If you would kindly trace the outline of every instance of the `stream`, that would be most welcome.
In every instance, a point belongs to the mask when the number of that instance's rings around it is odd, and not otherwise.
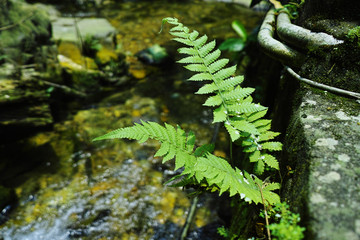
[[[121,140],[93,142],[90,140],[116,128],[130,126],[141,119],[146,121],[167,122],[173,125],[178,124],[187,131],[192,130],[197,138],[197,146],[211,141],[213,127],[211,111],[202,106],[205,97],[194,95],[200,85],[185,81],[191,74],[174,62],[181,57],[175,52],[178,44],[170,41],[171,37],[167,32],[168,26],[162,34],[158,34],[162,18],[171,16],[176,17],[190,27],[208,35],[210,39],[216,38],[220,42],[227,38],[237,37],[231,27],[231,21],[237,20],[243,23],[249,32],[253,30],[261,20],[262,14],[254,12],[239,5],[216,2],[188,1],[136,1],[105,5],[93,12],[78,14],[106,18],[117,30],[116,39],[121,50],[125,54],[131,76],[130,83],[103,98],[99,102],[87,104],[65,119],[55,123],[52,130],[35,134],[22,142],[25,153],[17,153],[18,146],[14,145],[8,149],[8,155],[15,154],[25,162],[32,158],[38,164],[30,171],[23,171],[8,185],[13,187],[18,198],[17,204],[12,205],[10,213],[2,216],[4,224],[0,226],[0,240],[22,240],[115,239],[141,239],[168,240],[177,239],[185,222],[186,216],[191,200],[187,195],[192,191],[164,186],[164,182],[176,174],[173,171],[173,162],[162,163],[162,159],[153,157],[160,145],[155,141],[149,141],[139,145],[136,141]],[[224,225],[231,213],[226,213],[225,202],[214,193],[201,196],[194,221],[187,239],[218,239],[217,228]],[[153,66],[142,62],[134,55],[139,52],[155,44],[163,45],[172,57],[167,64]],[[225,133],[220,132],[217,144],[219,150],[218,154],[225,156],[228,147]]]

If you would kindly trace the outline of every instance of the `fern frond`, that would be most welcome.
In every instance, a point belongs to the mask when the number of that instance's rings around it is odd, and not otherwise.
[[[225,67],[229,61],[228,59],[219,59],[221,51],[215,48],[215,41],[206,43],[208,37],[204,35],[198,38],[198,32],[193,32],[189,34],[189,30],[175,19],[171,19],[170,23],[177,26],[171,29],[171,34],[179,38],[184,38],[182,42],[191,47],[187,48],[180,48],[179,52],[186,54],[191,56],[182,59],[178,62],[187,64],[185,68],[198,73],[191,77],[189,81],[212,81],[200,88],[195,94],[212,94],[207,99],[203,105],[213,107],[213,122],[223,122],[225,127],[229,134],[231,141],[235,142],[241,139],[244,148],[244,152],[250,153],[250,161],[255,163],[255,172],[260,173],[264,172],[265,164],[273,168],[278,169],[278,161],[266,152],[271,151],[277,151],[281,150],[281,144],[277,142],[268,142],[276,137],[278,133],[270,131],[271,124],[271,120],[263,119],[268,109],[253,102],[251,95],[255,90],[252,88],[243,88],[239,85],[243,80],[243,76],[234,76],[236,71],[236,66]],[[180,42],[178,39],[174,39]]]
[[[134,123],[136,124],[131,127],[121,128],[108,133],[102,136],[95,138],[94,141],[108,139],[120,139],[124,138],[137,140],[140,142],[144,142],[149,139],[154,139],[159,141],[162,144],[154,156],[159,157],[163,157],[163,163],[172,159],[175,157],[175,169],[185,166],[185,161],[191,161],[192,163],[187,165],[191,167],[195,162],[195,157],[193,154],[195,143],[195,138],[194,134],[190,131],[187,135],[179,126],[176,130],[172,125],[167,124],[166,123],[164,127],[154,122],[147,122],[141,121],[141,124]]]
[[[195,177],[199,182],[204,180],[210,185],[216,185],[219,189],[220,195],[227,190],[230,194],[230,196],[237,194],[246,201],[251,202],[258,203],[262,201],[260,193],[257,186],[252,178],[247,173],[243,174],[240,170],[236,168],[232,168],[228,162],[224,159],[215,156],[209,153],[207,153],[205,157],[201,157],[197,159],[197,163],[195,165],[195,169],[198,173]],[[267,189],[263,190],[263,195],[266,191],[267,200],[272,204],[276,203],[280,201],[278,195],[270,191],[276,190],[279,186],[274,184]]]

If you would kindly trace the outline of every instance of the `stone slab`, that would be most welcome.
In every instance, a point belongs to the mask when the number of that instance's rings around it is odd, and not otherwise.
[[[58,18],[52,22],[53,32],[53,36],[54,40],[61,40],[65,41],[78,42],[79,40],[77,29],[80,33],[83,39],[88,35],[93,36],[98,39],[106,39],[110,38],[116,33],[116,29],[111,25],[107,19],[103,18]]]
[[[360,104],[356,100],[344,98],[320,91],[307,88],[301,94],[300,102],[294,112],[286,136],[284,147],[288,157],[288,163],[295,172],[290,174],[285,185],[285,197],[303,217],[308,231],[307,239],[326,240],[360,240],[360,234]]]

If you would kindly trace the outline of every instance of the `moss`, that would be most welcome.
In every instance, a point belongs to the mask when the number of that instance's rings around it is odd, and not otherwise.
[[[346,36],[347,36],[348,39],[352,42],[357,43],[357,44],[360,48],[360,26],[356,26],[358,27],[355,27],[349,30],[349,31]]]
[[[303,66],[300,75],[317,82],[355,92],[360,88],[360,48],[356,43],[346,42],[345,43],[333,48],[321,48],[310,50],[308,59]]]

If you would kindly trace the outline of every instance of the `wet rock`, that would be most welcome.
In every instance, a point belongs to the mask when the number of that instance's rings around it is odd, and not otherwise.
[[[0,134],[4,136],[3,141],[7,138],[14,139],[18,139],[29,133],[48,126],[53,123],[53,120],[49,104],[49,95],[41,85],[39,82],[33,81],[27,81],[23,82],[9,79],[0,80],[0,104],[1,108],[0,113]]]
[[[127,66],[125,61],[125,57],[121,52],[117,52],[112,41],[112,37],[115,33],[115,29],[104,19],[81,19],[79,22],[69,18],[60,18],[53,23],[54,29],[54,37],[59,40],[58,47],[59,54],[58,57],[59,62],[65,73],[69,85],[79,90],[90,93],[99,92],[101,85],[110,85],[115,86],[124,85],[129,79],[127,76]],[[95,31],[91,24],[100,24],[99,28]],[[78,36],[77,29],[81,32],[82,37]],[[84,25],[77,25],[81,22]]]
[[[82,39],[84,39],[88,36],[92,36],[110,45],[114,44],[113,43],[113,38],[116,34],[116,30],[106,19],[102,18],[59,18],[52,22],[53,30],[53,36],[55,40],[69,41],[81,44]]]
[[[48,44],[51,36],[51,25],[46,12],[22,1],[13,1],[2,1],[3,7],[0,8],[0,20],[2,27],[0,32],[1,46],[2,44],[1,54],[5,56],[8,61],[13,64],[28,64],[33,62],[32,54],[37,52],[40,45]]]
[[[147,64],[156,65],[163,64],[169,61],[169,56],[167,52],[166,53],[166,49],[157,44],[148,48],[137,53],[136,54],[137,57],[143,62]]]

